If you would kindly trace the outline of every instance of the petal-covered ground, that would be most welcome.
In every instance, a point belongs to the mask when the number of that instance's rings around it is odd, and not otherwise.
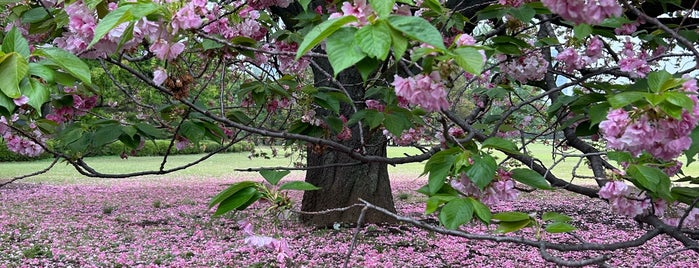
[[[323,229],[310,228],[291,220],[260,218],[249,212],[215,218],[207,208],[209,199],[237,179],[158,178],[154,179],[133,179],[86,185],[14,184],[0,189],[0,267],[160,267],[265,267],[277,265],[277,255],[270,250],[250,247],[243,243],[245,236],[236,223],[242,219],[251,219],[257,233],[286,239],[293,256],[290,266],[327,267],[343,266],[355,228]],[[548,267],[553,265],[544,261],[536,248],[519,245],[469,240],[432,233],[408,225],[380,226],[371,225],[362,229],[358,237],[358,243],[349,260],[352,267]],[[608,243],[637,237],[644,232],[635,222],[610,213],[605,202],[577,196],[561,191],[547,191],[521,195],[518,201],[493,208],[498,211],[513,210],[528,212],[555,211],[573,216],[576,236],[589,242]],[[669,254],[681,248],[680,244],[664,236],[658,236],[641,247],[608,252],[563,253],[552,251],[555,256],[574,259],[609,254],[614,257],[610,265],[628,267],[648,266],[669,267],[698,267],[699,254],[689,251]],[[414,191],[425,182],[421,180],[397,178],[392,182],[398,210],[400,214],[424,219],[424,198]],[[474,233],[491,233],[493,229],[476,223],[462,229]],[[564,234],[546,238],[560,242],[576,242],[574,237]],[[515,234],[533,238],[533,232],[529,230]],[[301,195],[294,195],[297,202]]]

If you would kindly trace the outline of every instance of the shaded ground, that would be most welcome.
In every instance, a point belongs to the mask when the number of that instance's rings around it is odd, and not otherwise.
[[[16,184],[0,190],[0,267],[40,266],[45,267],[143,266],[192,267],[266,267],[276,265],[276,255],[269,250],[252,248],[243,244],[244,236],[236,221],[250,217],[255,224],[258,234],[285,237],[295,255],[293,266],[338,267],[344,262],[354,229],[342,227],[338,230],[316,229],[304,227],[291,220],[260,219],[251,214],[229,215],[214,219],[206,208],[210,198],[235,180],[231,179],[144,179],[115,181],[101,185],[40,185]],[[352,267],[448,267],[459,266],[532,267],[553,266],[540,258],[537,249],[525,246],[466,240],[427,232],[405,225],[393,226],[368,226],[361,231],[357,247],[349,260]],[[547,192],[520,195],[520,201],[496,207],[498,211],[515,209],[526,212],[557,211],[574,217],[575,234],[588,242],[608,243],[639,236],[642,232],[634,222],[611,214],[604,202],[561,192]],[[662,257],[681,245],[661,235],[639,248],[605,252],[615,257],[611,265],[629,267],[654,265],[660,267],[692,267],[697,265],[698,254],[687,251]],[[396,179],[392,184],[399,214],[423,218],[424,198],[413,191],[425,182],[409,179]],[[601,253],[567,253],[551,252],[557,256],[575,258],[595,256]],[[479,223],[463,229],[476,233],[490,233],[490,229]],[[574,238],[567,234],[547,238],[562,242],[575,242]],[[531,230],[519,234],[532,237]]]

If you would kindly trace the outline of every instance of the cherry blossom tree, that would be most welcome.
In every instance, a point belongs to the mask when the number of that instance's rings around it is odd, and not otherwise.
[[[663,233],[675,238],[688,249],[698,251],[699,243],[693,238],[699,219],[697,179],[681,170],[694,161],[699,148],[697,93],[697,1],[545,0],[541,1],[377,0],[334,1],[288,0],[216,1],[79,1],[10,1],[0,14],[5,26],[0,57],[0,133],[11,151],[32,156],[46,152],[67,162],[85,176],[111,178],[168,173],[191,166],[236,143],[254,136],[293,145],[306,152],[307,164],[294,168],[263,167],[259,169],[268,183],[275,186],[288,169],[306,169],[306,181],[280,185],[278,190],[305,190],[301,220],[324,227],[337,222],[388,222],[399,220],[440,232],[474,239],[525,244],[538,248],[545,259],[563,265],[601,264],[611,256],[604,255],[580,261],[567,261],[546,251],[611,250],[632,247]],[[623,214],[651,227],[643,236],[623,243],[599,244],[591,243],[563,244],[543,239],[474,235],[458,231],[459,227],[474,220],[497,225],[495,232],[505,233],[533,227],[552,233],[574,231],[569,217],[550,211],[537,216],[515,211],[492,214],[488,206],[515,200],[519,190],[545,190],[555,188],[609,201],[611,213]],[[83,159],[107,144],[122,141],[125,156],[151,139],[170,139],[170,152],[210,138],[225,146],[186,166],[166,168],[167,154],[158,170],[113,175],[93,168]],[[427,196],[425,213],[437,215],[441,228],[395,214],[386,166],[425,161],[426,185],[417,191]],[[233,185],[212,200],[218,214],[245,207],[263,198],[283,208],[288,202],[265,185],[246,182]],[[529,154],[532,142],[549,140],[556,162],[549,166]],[[287,258],[284,241],[258,237],[246,226],[250,244],[278,249],[281,261]],[[386,150],[388,143],[419,148],[420,154],[388,158]],[[579,162],[572,174],[560,177],[551,172],[560,161],[577,158]],[[160,96],[161,104],[145,103],[136,91]],[[109,83],[93,83],[96,70],[108,77]],[[121,104],[105,98],[116,91],[123,95]],[[593,175],[579,174],[583,162]],[[140,113],[133,118],[120,107]],[[679,187],[672,182],[689,182]]]

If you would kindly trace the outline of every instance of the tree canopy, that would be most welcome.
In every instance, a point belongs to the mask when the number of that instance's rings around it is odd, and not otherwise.
[[[395,0],[317,1],[264,0],[240,1],[20,1],[8,0],[0,16],[5,26],[0,55],[0,132],[9,150],[32,157],[45,152],[68,163],[85,176],[111,178],[168,173],[191,166],[245,139],[263,139],[270,144],[294,146],[308,153],[309,161],[302,169],[315,170],[366,165],[376,174],[385,174],[385,166],[424,161],[427,184],[417,191],[427,196],[425,213],[438,215],[441,226],[429,226],[395,214],[391,202],[375,205],[390,196],[367,201],[362,196],[348,195],[348,205],[359,204],[351,216],[362,220],[368,208],[377,215],[468,238],[526,244],[539,248],[549,261],[568,266],[574,264],[545,252],[547,248],[562,251],[629,248],[662,233],[672,236],[689,249],[699,250],[694,234],[699,223],[699,180],[681,170],[694,162],[699,149],[697,82],[699,26],[696,1],[657,0],[641,2],[607,0],[477,1]],[[610,202],[610,213],[620,213],[653,227],[637,240],[608,244],[562,244],[550,241],[461,234],[458,227],[473,221],[497,224],[496,233],[509,233],[525,228],[541,228],[550,234],[574,230],[567,216],[551,212],[539,216],[515,211],[492,214],[489,206],[516,199],[518,189],[543,190],[557,188]],[[113,142],[124,143],[124,157],[152,139],[170,139],[169,151],[179,150],[203,140],[212,140],[226,145],[189,165],[166,168],[167,154],[160,169],[113,175],[93,168],[83,159]],[[211,200],[218,213],[244,208],[260,199],[277,200],[266,185],[246,183],[234,185]],[[528,145],[541,139],[552,143],[556,160],[575,159],[580,161],[573,173],[560,178],[529,152]],[[310,180],[281,185],[278,190],[339,191]],[[387,158],[386,145],[415,146],[423,153]],[[285,173],[277,168],[262,168],[262,176],[274,186]],[[387,176],[378,176],[368,188],[386,189]],[[587,259],[586,264],[603,263],[609,255]],[[590,168],[592,176],[577,173],[577,169]],[[369,191],[362,187],[351,192]]]

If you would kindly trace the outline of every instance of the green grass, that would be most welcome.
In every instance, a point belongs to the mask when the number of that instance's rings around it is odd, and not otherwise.
[[[246,177],[252,179],[259,178],[258,172],[242,172],[234,170],[261,167],[289,167],[297,159],[279,157],[270,159],[255,158],[250,160],[247,153],[228,153],[216,155],[199,164],[184,170],[179,171],[163,176],[168,178],[175,177],[200,178],[211,177]],[[85,161],[97,171],[108,174],[136,172],[147,170],[158,170],[162,161],[162,157],[132,157],[125,159],[113,156],[87,158]],[[71,166],[61,161],[49,172],[24,180],[25,182],[44,183],[98,183],[105,180],[97,178],[88,178],[80,174]],[[29,162],[0,162],[0,180],[13,178],[46,168],[51,163],[51,159]],[[578,158],[569,158],[564,161],[560,161],[551,172],[560,178],[567,179],[571,178],[571,171],[578,165],[577,174],[591,176],[592,174],[584,162],[578,164]],[[422,172],[424,167],[424,163],[413,163],[396,166],[389,166],[389,174],[403,178],[417,178]],[[542,144],[534,144],[527,147],[530,153],[540,159],[549,167],[554,163],[550,147]],[[196,160],[204,155],[178,155],[169,157],[165,167],[170,168],[186,164]],[[414,148],[388,147],[388,156],[395,157],[419,154],[419,150]],[[685,174],[691,176],[699,176],[699,168],[696,164],[685,169]],[[499,162],[504,159],[504,155],[496,153],[496,157]],[[301,176],[302,171],[294,171],[295,176]]]

